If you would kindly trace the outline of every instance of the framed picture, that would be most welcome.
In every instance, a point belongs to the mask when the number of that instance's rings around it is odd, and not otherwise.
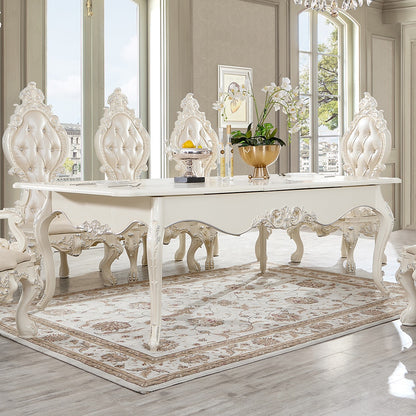
[[[229,124],[233,128],[246,128],[253,120],[253,106],[252,97],[248,97],[247,99],[232,103],[230,100],[226,100],[225,105],[226,120],[220,110],[219,114],[219,120],[218,124],[220,128],[224,128]],[[218,85],[219,89],[225,92],[232,88],[239,89],[244,85],[246,88],[250,89],[253,81],[253,72],[252,68],[218,65]]]

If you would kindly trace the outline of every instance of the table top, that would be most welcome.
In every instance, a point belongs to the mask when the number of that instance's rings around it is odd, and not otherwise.
[[[91,181],[69,182],[59,181],[51,183],[35,183],[21,182],[15,183],[12,187],[20,189],[48,191],[63,193],[71,193],[91,195],[100,195],[118,197],[154,197],[188,195],[221,194],[227,194],[249,192],[266,192],[303,189],[330,188],[382,185],[400,183],[402,179],[385,177],[375,178],[344,176],[335,176],[327,177],[317,174],[308,174],[295,173],[282,176],[272,174],[269,181],[263,181],[249,182],[247,176],[237,176],[231,181],[225,181],[215,177],[206,178],[206,182],[192,184],[174,183],[173,178],[161,179],[143,179],[139,181]]]

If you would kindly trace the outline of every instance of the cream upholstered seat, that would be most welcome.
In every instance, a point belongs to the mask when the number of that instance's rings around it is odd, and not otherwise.
[[[188,140],[192,141],[196,147],[209,148],[212,152],[211,156],[202,160],[195,161],[193,168],[196,175],[199,176],[209,177],[212,170],[216,169],[216,162],[218,153],[219,143],[218,136],[212,128],[210,123],[206,118],[204,113],[199,110],[199,103],[194,97],[192,93],[188,93],[182,101],[181,104],[182,111],[178,112],[178,116],[176,121],[167,146],[167,152],[169,159],[173,159],[174,152],[182,148],[182,144]],[[185,253],[185,234],[191,235],[191,243],[187,256],[188,266],[191,271],[200,271],[200,266],[196,261],[194,256],[197,249],[204,243],[207,253],[205,265],[205,270],[214,269],[214,263],[213,257],[218,254],[218,234],[216,230],[204,224],[192,221],[186,221],[168,227],[165,232],[164,241],[165,245],[174,237],[180,236],[180,246],[175,255],[175,260],[181,260]],[[176,160],[175,168],[181,176],[185,173],[186,167],[184,160]]]
[[[364,177],[378,177],[385,168],[385,163],[391,151],[391,137],[382,111],[377,109],[377,102],[367,91],[359,104],[359,111],[355,116],[348,130],[341,140],[341,155],[345,175]],[[378,217],[372,209],[367,207],[357,207],[333,224],[329,225],[324,225],[314,222],[295,226],[288,229],[288,234],[295,241],[297,248],[290,259],[294,262],[300,262],[303,255],[303,246],[299,232],[301,226],[306,225],[314,230],[320,236],[325,236],[337,230],[342,230],[342,237],[341,256],[346,258],[345,268],[347,273],[354,273],[356,268],[354,257],[354,250],[360,234],[373,237],[377,234],[379,225]]]
[[[3,136],[3,149],[6,157],[11,166],[9,173],[17,176],[21,182],[49,182],[55,180],[57,173],[63,169],[63,163],[68,156],[69,148],[69,140],[66,132],[60,124],[57,116],[53,115],[51,108],[44,103],[44,95],[36,86],[35,82],[30,82],[26,88],[19,95],[22,103],[16,106],[15,111]],[[106,254],[100,265],[105,285],[115,284],[115,280],[111,272],[111,264],[122,252],[122,245],[113,234],[107,232],[106,227],[102,227],[96,224],[84,224],[78,227],[73,226],[64,215],[60,215],[52,221],[49,232],[51,245],[60,252],[61,264],[59,273],[61,277],[68,277],[69,272],[66,254],[78,256],[83,250],[104,242],[106,249]],[[35,217],[42,207],[45,201],[44,192],[33,190],[22,192],[20,200],[16,202],[16,207],[20,212],[22,219],[20,227],[27,235],[29,247],[36,252],[35,241],[33,235],[33,224]]]
[[[9,222],[9,227],[17,242],[11,243],[5,239],[0,239],[0,302],[11,302],[20,282],[22,287],[22,291],[16,313],[16,323],[18,334],[22,337],[32,337],[36,335],[37,329],[35,322],[30,319],[28,315],[28,310],[32,301],[42,288],[42,283],[39,273],[39,266],[35,265],[35,261],[34,256],[30,256],[26,250],[26,241],[24,233],[18,228],[17,224],[21,221],[21,217],[14,211],[10,210],[0,210],[0,219],[7,219]]]
[[[126,95],[122,94],[121,89],[117,87],[108,99],[109,106],[105,110],[95,137],[95,148],[97,157],[101,164],[101,170],[109,180],[139,180],[143,172],[147,171],[147,165],[150,149],[150,138],[141,121],[135,115],[134,110],[128,108],[128,101]],[[140,242],[145,240],[145,236],[147,232],[147,225],[137,222],[132,224],[119,235],[123,242],[130,261],[130,268],[129,281],[137,281],[137,259]],[[144,250],[142,264],[147,265],[146,249]]]

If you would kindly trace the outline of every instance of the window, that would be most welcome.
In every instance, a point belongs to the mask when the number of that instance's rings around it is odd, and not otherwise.
[[[106,100],[116,87],[120,87],[129,100],[129,105],[143,121],[145,127],[147,123],[146,103],[147,99],[146,75],[147,37],[146,0],[92,0],[92,16],[88,15],[85,0],[47,0],[47,60],[46,89],[47,101],[53,108],[68,134],[75,131],[70,143],[76,147],[67,164],[67,178],[72,179],[84,178],[88,179],[100,176],[98,162],[95,156],[93,139],[103,113],[103,108],[106,104]]]
[[[341,171],[339,151],[339,143],[344,131],[344,123],[346,112],[346,95],[343,88],[345,75],[345,36],[346,24],[341,20],[307,10],[299,14],[298,22],[299,26],[299,77],[300,93],[303,99],[308,103],[309,113],[309,121],[306,127],[300,132],[299,153],[299,170],[305,172],[315,172],[335,174]]]

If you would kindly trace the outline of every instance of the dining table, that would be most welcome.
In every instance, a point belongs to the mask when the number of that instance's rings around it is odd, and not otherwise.
[[[163,235],[166,227],[185,221],[193,221],[208,225],[223,233],[239,236],[253,229],[259,229],[255,250],[260,272],[266,272],[268,256],[272,257],[274,253],[267,253],[267,240],[271,229],[287,229],[305,221],[315,221],[321,224],[332,224],[357,207],[368,207],[373,209],[379,220],[379,229],[375,239],[372,267],[372,276],[376,287],[386,294],[382,271],[382,257],[393,226],[393,214],[382,193],[382,186],[400,183],[400,178],[380,177],[376,178],[347,176],[325,176],[317,174],[288,174],[284,176],[273,174],[269,180],[250,180],[245,176],[237,176],[228,181],[217,177],[207,177],[203,183],[175,183],[173,178],[115,182],[102,180],[92,181],[41,183],[18,182],[13,185],[17,189],[42,191],[46,195],[45,203],[34,221],[34,232],[37,249],[41,259],[41,276],[45,282],[43,295],[37,306],[44,309],[55,293],[56,280],[52,249],[48,236],[49,225],[55,216],[64,213],[74,225],[95,220],[107,225],[113,233],[120,233],[135,221],[147,225],[147,251],[150,294],[150,334],[149,347],[151,351],[157,350],[161,335],[162,311]]]

